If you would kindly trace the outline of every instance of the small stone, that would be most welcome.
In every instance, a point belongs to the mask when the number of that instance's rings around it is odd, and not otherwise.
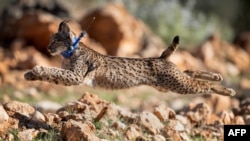
[[[118,130],[114,130],[110,128],[108,130],[108,134],[112,136],[118,136],[119,134]]]
[[[211,114],[209,118],[208,118],[206,123],[209,124],[223,124],[222,121],[222,120],[219,116],[215,114]]]
[[[189,136],[186,132],[180,132],[179,134],[182,139],[182,140],[187,141],[192,141]]]
[[[29,129],[19,132],[18,133],[18,137],[20,140],[27,141],[32,141],[32,139],[33,139],[37,136],[38,132],[37,130],[33,129]]]
[[[14,139],[14,135],[10,133],[8,133],[7,137],[7,141],[13,141]]]
[[[221,118],[223,123],[226,124],[231,124],[233,117],[234,119],[234,115],[231,111],[227,112],[229,111],[222,111],[219,116]]]
[[[85,122],[83,123],[79,121],[75,121],[70,119],[65,123],[63,123],[61,132],[61,136],[66,140],[79,141],[83,140],[86,141],[100,141],[100,139],[99,138],[95,136],[95,126],[90,122]]]
[[[245,122],[242,116],[235,116],[232,121],[233,124],[240,125],[245,125]]]
[[[113,103],[109,103],[107,107],[108,108],[107,111],[106,116],[110,119],[115,120],[113,121],[117,120],[117,117],[120,116],[119,113],[121,110],[122,109],[124,109],[120,107]]]
[[[126,127],[126,125],[120,121],[117,121],[113,123],[112,127],[119,130],[124,130]]]
[[[171,108],[172,108],[177,111],[183,109],[184,105],[185,107],[185,102],[184,104],[183,99],[175,99],[171,101],[170,100],[170,104],[169,102]],[[180,56],[174,55],[177,56],[178,60],[179,58],[182,59],[184,60],[179,61],[181,62],[185,62],[184,59],[185,57],[183,57],[183,54],[178,55]],[[185,64],[181,64],[181,66],[183,65],[187,65]]]
[[[46,112],[54,112],[58,110],[58,109],[62,107],[61,105],[55,102],[49,101],[41,101],[37,103],[36,102],[36,107],[37,107],[43,111]]]
[[[138,115],[130,112],[131,111],[129,111],[125,109],[122,109],[122,107],[119,111],[119,116],[120,114],[121,118],[125,119],[127,122],[132,123],[136,122],[136,121],[138,117]]]
[[[61,111],[57,113],[60,118],[63,118],[69,115],[69,112],[65,111]]]
[[[141,135],[140,130],[140,129],[137,125],[133,124],[131,126],[130,124],[125,133],[126,138],[129,140],[134,140],[139,136]]]
[[[169,140],[174,141],[182,141],[182,140],[181,136],[180,136],[178,131],[175,130],[168,126],[165,126],[162,130],[162,135]]]
[[[7,121],[3,121],[5,122],[1,122],[0,125],[0,137],[1,139],[1,135],[4,134],[8,133],[8,131],[11,126],[9,122]]]
[[[179,122],[181,121],[175,120],[169,120],[167,125],[165,126],[168,126],[177,131],[184,131],[185,129],[184,125]]]
[[[200,115],[195,112],[191,111],[190,111],[186,113],[186,117],[188,118],[191,123],[197,123],[201,121],[202,119],[202,117],[198,116]]]
[[[209,106],[205,103],[200,103],[196,105],[193,109],[193,111],[198,112],[200,116],[204,117],[205,119],[211,112],[211,110]]]
[[[55,124],[53,123],[58,123],[62,120],[61,119],[57,114],[51,113],[45,113],[44,117],[45,116],[46,123],[50,125]]]
[[[91,110],[91,111],[96,112],[97,115],[100,111],[101,113],[101,110],[109,104],[107,101],[103,100],[100,99],[97,95],[91,94],[87,92],[86,92],[78,101],[87,105],[88,105]]]
[[[153,141],[166,141],[166,140],[163,136],[158,134],[158,135],[153,136]]]
[[[104,107],[98,114],[94,120],[96,122],[100,121],[106,114],[108,109],[108,107]]]
[[[140,125],[141,125],[149,131],[150,133],[155,135],[156,134],[160,132],[160,131],[163,127],[163,125],[157,117],[153,114],[149,112],[142,112],[139,116],[139,121]]]
[[[137,136],[135,140],[136,141],[147,141],[147,139],[143,136]]]
[[[14,112],[18,112],[18,113],[23,115],[26,116],[31,117],[29,116],[35,112],[35,109],[31,106],[29,104],[15,101],[9,101],[11,102],[7,102],[4,106],[4,108],[8,111]]]
[[[231,103],[231,98],[229,97],[227,97],[219,95],[209,95],[208,99],[207,97],[207,101],[206,103],[212,107],[213,111],[213,112],[218,113],[224,110],[230,110],[231,106],[232,106]]]
[[[156,107],[153,112],[162,122],[164,122],[168,119],[172,119],[175,118],[175,111],[170,108],[166,107],[165,105],[161,105],[161,106]]]
[[[84,16],[85,17],[79,21],[84,29],[94,17],[98,17],[98,23],[94,22],[91,26],[88,31],[88,35],[96,41],[103,45],[109,55],[118,56],[130,56],[138,54],[144,55],[149,54],[152,58],[152,55],[158,55],[158,51],[165,46],[163,42],[159,37],[154,35],[152,31],[142,22],[131,15],[123,5],[119,3],[107,4],[101,7],[96,8]],[[105,34],[106,36],[99,34],[95,34],[97,29],[99,33]],[[147,42],[146,44],[142,41],[146,40]]]
[[[7,121],[9,118],[9,116],[1,104],[0,107],[0,123]]]
[[[71,114],[67,115],[65,118],[64,116],[64,120],[67,120],[71,119],[77,121],[82,121],[83,119],[83,118],[82,114]]]
[[[245,115],[244,117],[246,125],[249,125],[250,123],[250,115]]]
[[[209,106],[205,103],[199,103],[195,105],[190,104],[190,112],[189,110],[186,114],[187,118],[192,122],[190,123],[198,123],[202,121],[202,122],[206,123],[208,119],[209,119],[211,114],[211,110]]]
[[[174,128],[176,131],[184,131],[185,129],[183,125],[179,122],[177,122]]]
[[[45,118],[43,114],[38,111],[35,111],[32,117],[32,119],[36,121],[45,122]]]
[[[176,120],[180,121],[183,125],[187,125],[188,123],[188,122],[187,118],[181,115],[176,115]]]

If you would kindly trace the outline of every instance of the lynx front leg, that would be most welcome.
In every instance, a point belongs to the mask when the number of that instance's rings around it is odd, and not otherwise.
[[[24,74],[24,78],[27,80],[31,81],[38,80],[50,82],[57,84],[61,84],[69,86],[70,85],[78,85],[82,83],[83,81],[83,76],[79,73],[74,72],[70,70],[63,69],[54,67],[50,67],[36,66],[30,71]]]
[[[204,71],[196,71],[190,70],[186,70],[183,72],[193,78],[204,80],[211,81],[222,81],[223,79],[221,75],[217,73],[208,72]]]

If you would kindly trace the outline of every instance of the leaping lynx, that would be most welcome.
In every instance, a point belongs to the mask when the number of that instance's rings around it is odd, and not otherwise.
[[[168,59],[178,46],[179,42],[179,37],[177,36],[173,39],[172,44],[164,51],[160,57],[154,58],[126,58],[103,55],[89,48],[81,42],[72,50],[72,45],[77,37],[70,29],[66,22],[62,21],[59,26],[58,32],[52,36],[47,50],[53,55],[60,55],[64,56],[62,64],[62,68],[52,67],[36,66],[30,71],[24,74],[24,79],[31,81],[37,80],[51,82],[68,86],[71,85],[77,85],[84,84],[91,87],[98,87],[108,89],[122,89],[142,85],[146,85],[151,86],[162,92],[170,91],[181,94],[204,94],[215,93],[227,96],[232,96],[236,94],[234,90],[230,88],[226,88],[213,83],[217,81],[222,81],[221,75],[216,73],[201,71],[196,71],[188,70],[181,72],[176,65],[169,61]],[[68,51],[67,55],[62,54],[66,51]]]

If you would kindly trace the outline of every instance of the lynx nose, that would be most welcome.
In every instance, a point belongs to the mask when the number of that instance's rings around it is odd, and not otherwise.
[[[47,49],[49,53],[52,53],[53,51],[50,45],[49,47],[48,45]]]
[[[51,46],[49,45],[47,48],[48,52],[52,55],[54,55],[56,53],[56,49],[55,49]]]

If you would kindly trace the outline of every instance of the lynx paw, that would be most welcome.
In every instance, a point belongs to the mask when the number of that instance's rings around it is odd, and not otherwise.
[[[223,81],[223,77],[219,74],[215,73],[213,74],[214,76],[213,77],[213,81]]]
[[[24,74],[24,78],[27,80],[32,81],[36,80],[40,80],[40,79],[39,75],[40,76],[45,72],[42,70],[45,70],[41,67],[43,66],[35,66],[32,70],[27,72],[27,73]]]
[[[38,79],[36,75],[33,75],[35,74],[31,71],[28,71],[30,72],[26,72],[24,75],[24,78],[29,81],[33,81]]]
[[[232,96],[234,96],[236,94],[235,90],[234,90],[231,88],[227,88],[228,92],[229,90],[229,95]]]

